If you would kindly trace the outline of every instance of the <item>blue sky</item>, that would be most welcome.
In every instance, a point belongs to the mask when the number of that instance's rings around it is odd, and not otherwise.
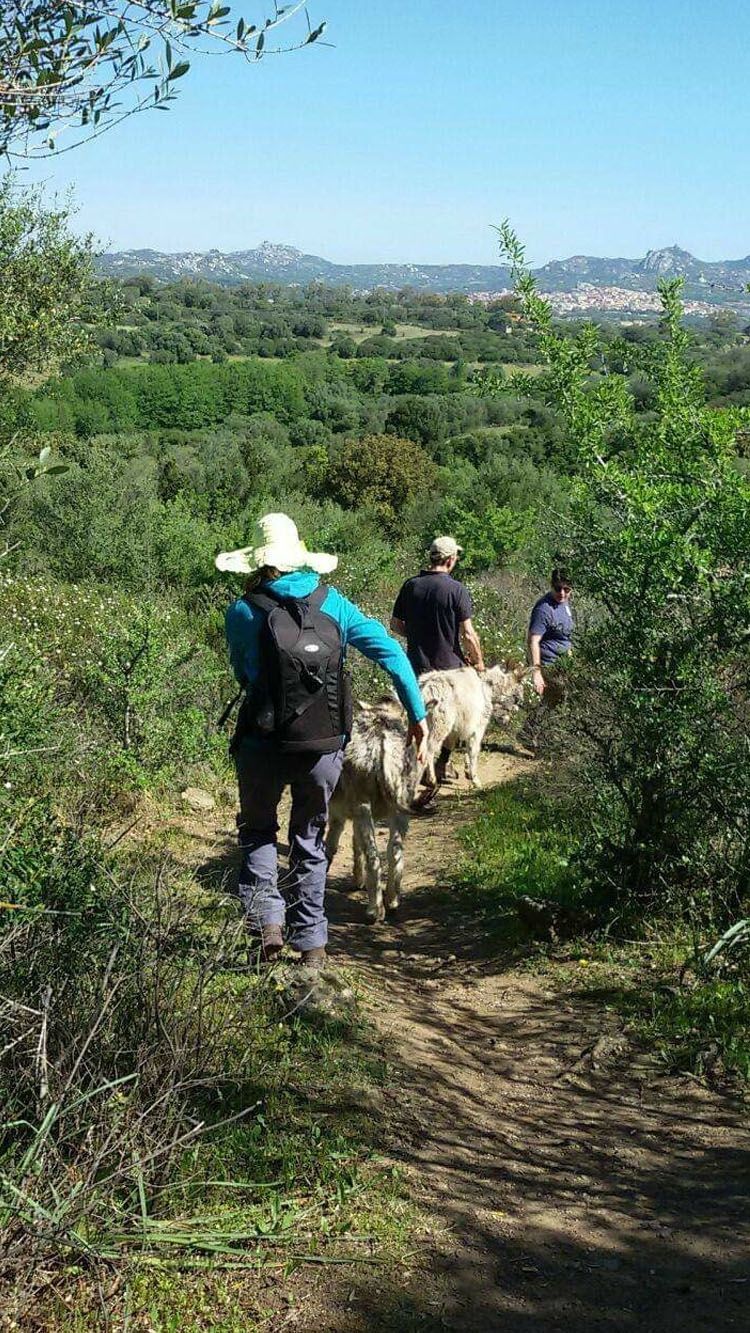
[[[270,238],[337,261],[496,262],[491,223],[509,215],[535,263],[576,253],[639,256],[649,248],[678,243],[707,261],[750,253],[750,176],[747,156],[749,11],[745,0],[474,0],[309,0],[312,21],[327,18],[334,48],[316,47],[249,66],[237,57],[196,59],[172,111],[135,117],[91,145],[31,167],[26,176],[60,190],[72,185],[80,208],[77,224],[114,248],[243,249]],[[250,20],[267,11],[254,0],[232,6]]]

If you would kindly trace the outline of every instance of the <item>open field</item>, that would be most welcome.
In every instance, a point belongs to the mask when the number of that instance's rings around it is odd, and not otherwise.
[[[321,340],[324,346],[329,344],[337,334],[345,334],[358,343],[370,337],[377,336],[381,329],[377,326],[342,322],[331,322],[328,336]],[[451,337],[458,333],[457,329],[436,330],[427,328],[414,324],[401,324],[397,323],[394,338],[403,340],[441,336]]]

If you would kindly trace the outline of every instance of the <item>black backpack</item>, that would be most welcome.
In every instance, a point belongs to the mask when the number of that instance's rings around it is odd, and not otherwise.
[[[301,599],[279,597],[269,589],[248,594],[244,599],[250,606],[263,612],[265,617],[260,636],[260,671],[257,679],[249,689],[241,707],[232,748],[248,733],[266,739],[283,752],[331,753],[342,747],[342,737],[348,738],[352,724],[351,686],[345,667],[345,653],[339,627],[332,618],[322,613],[321,607],[329,589],[320,585],[309,597]]]

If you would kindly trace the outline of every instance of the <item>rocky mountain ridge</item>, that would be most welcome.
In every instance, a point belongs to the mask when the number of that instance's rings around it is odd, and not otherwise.
[[[257,247],[228,253],[217,250],[167,253],[146,249],[105,253],[98,258],[98,269],[102,275],[125,278],[147,273],[160,281],[205,280],[231,285],[265,281],[287,285],[305,285],[316,281],[334,285],[348,285],[358,290],[411,288],[439,293],[489,294],[510,288],[510,269],[501,265],[389,263],[377,264],[338,264],[287,245],[266,241]],[[615,286],[636,291],[654,291],[661,276],[684,276],[686,297],[722,304],[747,301],[746,285],[750,282],[750,255],[740,259],[705,263],[677,246],[648,251],[642,259],[604,258],[581,255],[549,262],[535,271],[541,291],[553,292],[571,291],[581,284]]]

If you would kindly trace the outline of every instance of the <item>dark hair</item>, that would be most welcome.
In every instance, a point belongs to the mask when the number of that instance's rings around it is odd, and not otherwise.
[[[552,586],[556,588],[567,587],[572,587],[572,580],[568,571],[565,567],[560,566],[552,569],[550,581]]]
[[[264,566],[249,575],[245,583],[244,594],[248,595],[258,588],[262,583],[271,582],[280,577],[280,571],[274,567]]]

